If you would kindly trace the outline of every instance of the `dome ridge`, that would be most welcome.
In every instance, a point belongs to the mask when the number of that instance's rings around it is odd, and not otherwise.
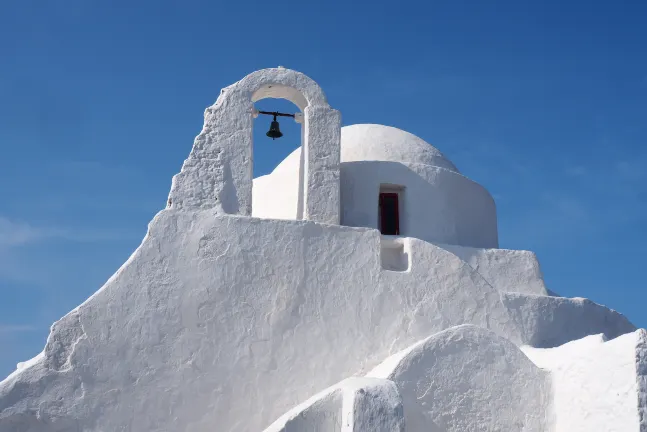
[[[456,166],[439,150],[419,137],[406,131],[390,126],[375,124],[356,124],[341,127],[341,162],[372,161],[382,161],[406,163],[414,163],[444,168],[454,172],[460,173]],[[277,172],[298,170],[301,148],[299,147],[284,159],[272,172]]]
[[[343,127],[341,131],[341,162],[362,161],[370,160],[399,162],[404,163],[417,163],[445,168],[455,172],[459,172],[455,165],[436,148],[417,136],[395,127],[376,124],[356,124]]]

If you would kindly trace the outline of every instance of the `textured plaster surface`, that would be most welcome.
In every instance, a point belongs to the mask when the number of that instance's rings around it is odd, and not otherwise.
[[[470,325],[463,325],[440,332],[391,357],[367,375],[395,381],[403,400],[407,430],[412,432],[435,431],[457,432],[482,430],[493,431],[505,431],[544,432],[550,428],[550,399],[551,392],[549,376],[534,364],[512,343],[488,330]]]
[[[168,209],[157,215],[142,246],[109,282],[88,301],[57,324],[49,340],[44,363],[22,371],[1,385],[0,399],[7,408],[0,413],[0,422],[24,415],[51,398],[64,394],[58,415],[92,430],[97,424],[106,429],[168,430],[190,426],[197,430],[207,430],[217,424],[224,430],[257,430],[301,400],[346,377],[371,367],[394,350],[402,349],[428,333],[468,321],[514,335],[507,312],[495,290],[454,255],[432,245],[412,239],[411,272],[382,272],[379,255],[380,236],[376,231],[293,221],[275,221],[217,215],[214,211],[188,212]],[[42,394],[28,383],[48,381]],[[159,416],[143,415],[150,411],[159,412]],[[430,271],[427,262],[437,263]],[[155,392],[153,399],[144,396]]]
[[[344,393],[341,383],[326,389],[293,408],[273,422],[264,432],[297,432],[301,431],[324,432],[337,432],[341,431],[342,423],[342,406]]]
[[[394,185],[402,187],[401,197],[400,226],[402,235],[434,242],[482,248],[496,248],[498,244],[496,209],[493,199],[483,187],[457,172],[455,168],[438,150],[411,134],[392,127],[361,124],[341,128],[341,167],[340,171],[341,225],[378,228],[378,200],[381,185]],[[254,216],[267,218],[294,219],[297,214],[300,156],[298,148],[282,162],[272,173],[254,180]]]
[[[495,204],[488,192],[478,184],[455,172],[442,168],[421,164],[378,161],[364,161],[362,162],[343,162],[341,168],[341,197],[342,207],[341,224],[349,226],[358,226],[378,228],[378,204],[380,185],[395,185],[401,188],[400,232],[404,236],[416,237],[432,242],[484,248],[498,247],[498,240]]]
[[[520,250],[490,249],[485,249],[462,247],[451,245],[440,245],[445,249],[455,254],[477,271],[492,285],[500,291],[507,292],[518,292],[523,294],[548,295],[543,279],[542,273],[536,255],[532,252]]]
[[[404,432],[404,417],[401,399],[396,386],[392,381],[375,378],[364,378],[356,377],[347,379],[323,391],[287,412],[268,427],[264,432],[299,432],[304,431],[319,432]]]
[[[554,395],[555,432],[580,432],[599,431],[612,432],[639,431],[638,383],[640,376],[636,368],[636,354],[643,329],[608,341],[601,335],[593,335],[555,348],[545,349],[526,347],[522,348],[529,358],[539,366],[551,373]]]
[[[54,325],[42,357],[0,383],[0,431],[42,431],[79,429],[86,431],[125,430],[259,431],[302,400],[349,376],[365,373],[389,356],[438,331],[467,322],[490,329],[519,345],[536,339],[560,340],[563,329],[582,325],[578,322],[589,315],[598,323],[581,326],[577,334],[602,327],[614,329],[627,325],[625,318],[592,303],[575,301],[583,313],[574,315],[568,299],[546,298],[542,308],[534,307],[535,297],[519,295],[514,302],[502,301],[500,294],[478,272],[450,252],[422,240],[408,239],[410,270],[403,272],[382,271],[379,254],[381,237],[376,230],[316,224],[304,221],[280,221],[221,215],[212,210],[191,212],[166,209],[155,217],[141,246],[100,291]],[[562,326],[540,328],[542,313],[547,313]],[[514,316],[522,310],[527,316],[519,322]]]
[[[639,427],[640,432],[647,432],[647,332],[644,328],[637,331],[638,335],[638,341],[636,345],[636,370],[637,378],[638,396],[637,400],[638,406]]]
[[[268,97],[278,97],[290,100],[302,109],[304,114],[304,129],[302,146],[306,155],[304,168],[306,173],[302,185],[305,219],[334,224],[339,223],[339,155],[341,119],[339,112],[330,108],[320,87],[304,74],[284,68],[258,70],[236,83],[223,89],[215,104],[206,109],[203,129],[196,138],[191,152],[183,165],[180,173],[174,176],[168,202],[169,208],[182,209],[213,209],[222,214],[252,215],[253,131],[254,101]]]
[[[375,378],[356,378],[346,390],[343,405],[342,432],[405,432],[405,420],[401,397],[394,382]]]
[[[518,294],[520,293],[501,293],[502,299],[509,311],[511,317],[515,322],[515,326],[522,332],[520,337],[526,344],[536,347],[545,348],[554,347],[594,334],[602,333],[609,339],[635,331],[636,327],[627,320],[622,314],[583,298],[569,298]]]

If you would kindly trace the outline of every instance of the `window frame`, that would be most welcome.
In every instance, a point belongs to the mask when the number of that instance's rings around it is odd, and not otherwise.
[[[400,193],[395,191],[379,191],[378,212],[379,210],[378,227],[379,231],[384,235],[400,235],[401,231],[400,220]],[[384,220],[385,207],[383,198],[388,196],[389,197],[395,197],[395,210],[394,208],[395,226],[396,224],[395,234],[384,234],[382,225]]]

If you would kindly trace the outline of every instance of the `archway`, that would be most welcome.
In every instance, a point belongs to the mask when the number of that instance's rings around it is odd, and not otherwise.
[[[294,115],[296,117],[281,116],[277,118],[283,136],[276,139],[266,136],[273,120],[273,116],[260,114],[254,119],[253,140],[253,174],[252,199],[252,217],[295,220],[303,219],[303,177],[304,167],[301,149],[303,144],[303,114],[298,107],[287,99],[265,98],[253,103],[256,110],[264,112],[276,112]]]
[[[267,97],[288,99],[303,111],[302,151],[303,155],[303,192],[300,196],[303,202],[303,218],[324,223],[339,224],[340,205],[339,190],[339,167],[341,120],[339,112],[329,107],[323,91],[313,80],[301,73],[284,68],[262,69],[247,76],[243,80],[223,89],[215,104],[205,111],[205,123],[202,131],[195,140],[193,148],[180,173],[174,176],[169,201],[169,207],[179,209],[199,209],[214,208],[223,213],[250,216],[252,211],[253,147],[253,130],[254,102]]]

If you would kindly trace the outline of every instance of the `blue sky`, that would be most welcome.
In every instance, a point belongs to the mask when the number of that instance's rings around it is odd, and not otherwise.
[[[86,1],[47,2],[33,0],[0,4],[0,356],[0,377],[41,350],[52,323],[88,297],[123,263],[140,242],[153,215],[164,207],[172,175],[178,171],[202,125],[204,108],[214,103],[221,89],[257,69],[282,65],[305,72],[321,84],[332,106],[341,110],[344,124],[381,123],[408,130],[440,148],[465,174],[488,188],[497,201],[501,247],[534,250],[539,256],[548,286],[564,296],[583,296],[621,311],[638,326],[647,327],[647,287],[643,273],[647,236],[647,27],[647,1],[494,1],[344,2]],[[274,142],[257,137],[255,173],[267,173],[298,144],[296,126],[282,122],[286,137]],[[288,102],[264,100],[260,108],[294,110]]]

